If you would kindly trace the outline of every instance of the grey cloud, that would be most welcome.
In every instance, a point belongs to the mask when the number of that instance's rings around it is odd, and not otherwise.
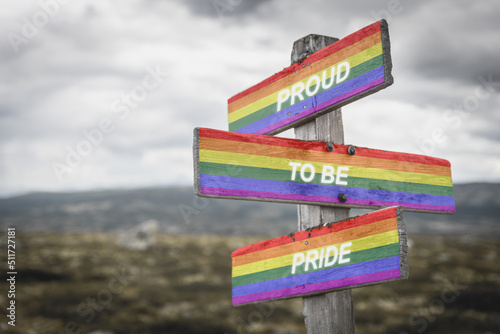
[[[496,121],[494,122],[484,122],[479,126],[476,128],[471,130],[471,137],[474,138],[483,138],[496,143],[497,146],[500,141],[500,133],[498,130],[500,127],[500,121]]]
[[[219,18],[230,15],[237,17],[244,16],[249,14],[255,12],[258,7],[264,3],[271,1],[272,0],[211,0],[207,1],[203,0],[181,0],[181,3],[185,4],[194,14],[208,17]]]
[[[500,8],[495,2],[410,1],[402,0],[396,14],[387,17],[390,1],[363,1],[357,2],[245,0],[236,6],[239,0],[175,1],[148,0],[144,2],[123,2],[124,11],[112,10],[104,5],[74,7],[52,21],[18,54],[13,53],[7,40],[0,42],[0,56],[3,62],[0,71],[2,98],[0,102],[0,161],[11,161],[22,166],[41,164],[49,169],[44,159],[65,157],[65,145],[74,145],[84,138],[80,131],[95,127],[103,116],[109,116],[116,121],[116,130],[103,141],[102,163],[114,170],[122,170],[115,158],[122,159],[139,174],[148,172],[141,163],[134,164],[145,152],[171,150],[188,156],[192,145],[192,129],[197,126],[227,129],[227,99],[287,66],[293,41],[310,33],[325,34],[341,38],[380,18],[387,18],[393,47],[394,85],[368,98],[373,110],[382,110],[395,101],[428,115],[435,114],[436,122],[429,127],[444,127],[451,139],[456,133],[463,132],[472,139],[488,139],[498,144],[500,121],[498,117],[500,86],[489,98],[482,100],[478,109],[456,129],[441,116],[473,93],[479,84],[477,77],[492,75],[494,81],[500,81],[498,33],[500,25],[495,17]],[[145,73],[144,66],[152,59],[165,61],[165,67],[172,75],[123,121],[110,110],[111,103],[140,83]],[[40,157],[24,157],[22,151],[10,156],[3,148],[18,145],[40,145],[48,153]],[[401,123],[403,128],[424,120],[424,116],[402,111],[386,122]],[[233,4],[233,9],[225,14],[233,29],[224,26],[215,7],[217,3]],[[353,143],[370,141],[370,135],[360,132],[356,136],[347,136]],[[398,137],[391,132],[389,140],[414,142],[406,133]],[[377,112],[364,115],[363,123],[376,124]],[[180,175],[192,167],[190,162],[174,165]],[[97,164],[90,157],[85,163],[92,167]],[[104,94],[100,101],[88,101],[99,97],[100,89]],[[114,185],[113,175],[104,175]],[[44,174],[37,175],[37,179],[44,179]],[[60,187],[77,186],[69,183]],[[65,89],[75,86],[71,93]]]
[[[413,20],[416,24],[420,18],[422,25],[414,24],[411,31],[407,29],[407,38],[405,42],[407,46],[405,57],[408,57],[412,71],[421,77],[433,79],[449,79],[468,84],[474,84],[478,76],[492,74],[498,78],[500,71],[498,56],[500,52],[500,44],[495,42],[500,36],[500,22],[497,17],[500,10],[500,3],[490,1],[479,4],[472,2],[463,2],[459,5],[464,7],[457,11],[454,3],[444,7],[435,5],[434,9],[444,11],[448,8],[450,10],[440,15],[433,13],[425,13],[427,20],[423,14],[413,16]]]

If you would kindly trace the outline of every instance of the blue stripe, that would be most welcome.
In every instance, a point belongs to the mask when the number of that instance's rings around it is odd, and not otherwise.
[[[259,293],[305,285],[356,276],[376,273],[400,268],[400,255],[382,259],[364,262],[351,265],[296,275],[255,283],[240,286],[232,288],[233,298],[250,294]]]
[[[260,120],[234,131],[234,132],[249,133],[254,133],[268,126],[289,118],[293,118],[295,120],[302,118],[300,115],[302,113],[309,115],[311,113],[309,109],[313,108],[313,112],[316,112],[315,107],[361,86],[373,81],[384,77],[384,66],[380,66],[364,74],[340,84],[319,94],[315,95],[277,112]],[[295,116],[298,112],[299,116]]]
[[[322,196],[334,198],[337,198],[340,193],[346,194],[347,198],[358,199],[368,199],[374,201],[384,201],[449,206],[454,206],[454,196],[448,196],[434,195],[384,190],[343,187],[331,185],[324,185],[258,179],[200,174],[200,187],[206,187],[228,189],[267,192],[300,195]]]

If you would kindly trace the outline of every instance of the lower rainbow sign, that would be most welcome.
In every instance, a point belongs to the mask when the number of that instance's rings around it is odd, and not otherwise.
[[[402,216],[402,207],[391,207],[343,221],[313,228],[290,235],[256,243],[236,250],[232,254],[232,278],[233,306],[267,300],[299,297],[376,284],[408,278],[406,229]]]

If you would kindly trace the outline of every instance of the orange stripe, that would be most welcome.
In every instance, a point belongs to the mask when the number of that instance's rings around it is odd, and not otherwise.
[[[329,245],[348,241],[395,230],[397,230],[397,217],[386,219],[361,226],[332,233],[325,235],[307,239],[308,244],[306,246],[304,241],[299,241],[288,244],[234,257],[233,258],[233,268],[238,266],[269,259],[290,254],[304,251]]]
[[[311,161],[370,168],[417,173],[444,176],[449,176],[450,170],[448,167],[393,160],[356,156],[350,156],[333,152],[324,152],[261,144],[227,140],[204,137],[199,137],[199,149],[227,152],[234,153],[239,153],[270,157]]]
[[[229,104],[228,103],[229,114],[239,109],[273,93],[318,72],[332,64],[334,64],[344,59],[346,59],[375,45],[381,43],[381,32],[379,31],[370,36],[355,43],[331,55],[326,57],[310,66],[299,71],[296,75],[292,74],[287,76],[264,87]]]

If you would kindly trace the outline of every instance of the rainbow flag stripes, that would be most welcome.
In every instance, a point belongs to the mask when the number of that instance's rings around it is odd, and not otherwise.
[[[348,153],[348,146],[334,144],[328,149],[327,143],[239,133],[197,127],[194,132],[195,192],[198,196],[303,204],[309,204],[356,208],[367,208],[374,209],[393,206],[401,206],[407,211],[452,214],[455,209],[450,163],[446,160],[420,155],[392,152],[356,147],[354,156]]]
[[[384,88],[392,84],[390,46],[387,22],[382,19],[312,54],[300,64],[296,63],[252,87],[228,99],[228,115],[229,131],[256,134],[276,134],[282,131],[299,125],[319,116]]]
[[[232,281],[233,305],[238,305],[273,299],[278,299],[304,296],[404,279],[408,277],[406,232],[401,207],[392,207],[335,223],[257,243],[238,249],[232,253]]]

